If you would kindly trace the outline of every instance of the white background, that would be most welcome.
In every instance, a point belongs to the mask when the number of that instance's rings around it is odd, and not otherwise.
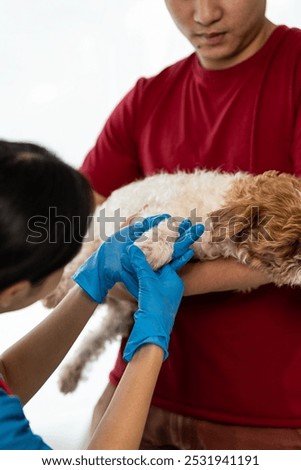
[[[0,138],[33,141],[49,147],[73,166],[78,167],[92,145],[111,110],[141,75],[149,76],[191,52],[191,46],[177,30],[169,17],[163,0],[0,0]],[[56,449],[79,449],[84,443],[93,406],[107,381],[107,377],[118,349],[116,342],[109,347],[106,353],[91,370],[89,377],[72,396],[64,397],[57,390],[55,373],[25,409],[35,431],[43,436],[46,441]],[[49,313],[38,303],[20,312],[2,315],[0,321],[0,351],[5,349]],[[277,24],[301,27],[301,4],[299,0],[269,0],[268,5],[268,17]],[[88,328],[93,328],[94,318]],[[101,310],[96,314],[101,317]]]

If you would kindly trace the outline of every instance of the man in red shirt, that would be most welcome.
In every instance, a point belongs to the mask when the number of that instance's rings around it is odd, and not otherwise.
[[[113,190],[138,178],[161,171],[192,170],[196,168],[219,169],[230,171],[245,170],[256,174],[272,169],[301,175],[301,31],[272,24],[265,16],[266,0],[165,0],[168,10],[180,30],[194,46],[195,53],[171,66],[152,78],[141,78],[115,109],[108,120],[95,145],[84,161],[82,170],[92,183],[99,202],[108,196]],[[171,338],[169,359],[164,363],[156,388],[141,448],[220,449],[301,449],[301,294],[299,289],[277,288],[266,280],[261,273],[252,270],[230,259],[190,264],[182,270],[185,293]],[[114,369],[110,375],[110,383],[95,410],[95,423],[108,403],[125,367],[121,349]],[[238,292],[249,287],[257,287],[249,293]]]

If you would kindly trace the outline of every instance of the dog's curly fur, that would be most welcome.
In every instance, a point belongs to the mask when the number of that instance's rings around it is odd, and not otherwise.
[[[174,174],[161,173],[130,184],[115,191],[96,212],[100,215],[100,224],[95,225],[98,236],[94,242],[84,244],[81,252],[66,268],[61,282],[55,291],[43,301],[46,306],[53,307],[64,297],[72,285],[71,275],[76,269],[101,243],[99,236],[109,236],[121,227],[115,225],[117,212],[126,219],[133,214],[143,217],[164,212],[172,215],[173,227],[170,221],[161,222],[157,228],[145,234],[137,244],[144,252],[151,265],[155,269],[170,261],[176,236],[176,220],[189,217],[194,222],[201,222],[205,224],[205,234],[194,245],[196,259],[214,259],[220,257],[232,257],[244,264],[264,272],[273,283],[280,285],[301,286],[301,180],[291,175],[270,170],[257,176],[241,172],[233,174],[215,171],[198,170],[192,173],[179,172]],[[102,351],[106,343],[120,335],[127,335],[132,322],[132,314],[137,305],[131,295],[121,300],[109,294],[107,298],[108,313],[98,330],[93,331],[85,340],[74,361],[66,366],[61,374],[60,387],[63,392],[67,393],[75,389],[83,371],[86,362],[98,356]]]

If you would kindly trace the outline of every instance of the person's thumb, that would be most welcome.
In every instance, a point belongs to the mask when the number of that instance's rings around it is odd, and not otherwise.
[[[154,275],[154,272],[148,262],[142,250],[135,245],[131,245],[128,249],[128,252],[131,265],[138,278],[145,274],[148,274],[152,276]]]

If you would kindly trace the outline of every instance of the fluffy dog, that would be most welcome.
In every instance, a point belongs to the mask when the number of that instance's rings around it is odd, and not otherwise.
[[[67,266],[62,280],[58,287],[43,303],[49,307],[56,305],[66,294],[73,282],[70,278],[77,268],[99,245],[103,239],[118,230],[121,222],[134,214],[141,217],[162,213],[168,213],[172,215],[171,219],[162,222],[154,229],[144,234],[136,243],[144,252],[154,270],[171,260],[174,243],[177,237],[177,226],[182,218],[190,218],[193,223],[202,222],[206,229],[201,239],[193,245],[196,259],[215,259],[219,257],[231,257],[246,265],[264,272],[272,282],[279,286],[284,285],[301,286],[301,180],[291,175],[270,171],[257,176],[242,172],[233,174],[215,171],[198,170],[192,173],[179,172],[174,174],[161,173],[130,184],[115,191],[97,210],[95,229],[98,235],[93,242],[85,243],[81,253]],[[73,391],[76,387],[87,361],[96,358],[102,351],[106,343],[120,335],[124,336],[128,334],[132,321],[132,314],[137,308],[135,300],[128,295],[116,294],[116,290],[107,296],[108,312],[99,328],[88,335],[79,350],[75,359],[63,369],[60,381],[60,388],[65,393]]]

